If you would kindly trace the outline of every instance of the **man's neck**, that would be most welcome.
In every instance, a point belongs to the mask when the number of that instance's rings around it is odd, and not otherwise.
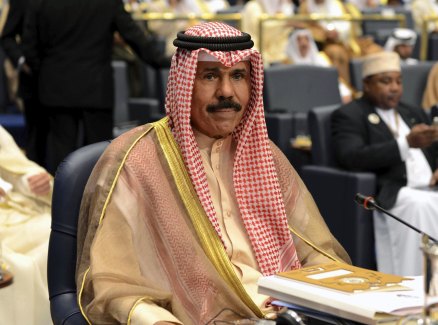
[[[215,141],[220,140],[217,138],[213,138],[206,135],[195,129],[193,129],[194,135],[197,143],[200,149],[204,149],[209,148],[210,150],[212,146]],[[230,136],[229,134],[227,137],[221,138],[224,140],[228,139]]]

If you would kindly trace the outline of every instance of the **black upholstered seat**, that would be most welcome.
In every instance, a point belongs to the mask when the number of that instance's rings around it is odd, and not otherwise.
[[[374,195],[376,188],[375,174],[370,173],[345,171],[338,167],[334,158],[331,141],[331,125],[330,118],[332,113],[338,105],[314,108],[309,112],[309,127],[312,140],[312,164],[302,167],[302,178],[312,195],[323,217],[334,235],[348,252],[354,265],[371,269],[376,269],[372,214],[355,203],[354,199],[356,193],[362,193],[366,195]]]
[[[87,324],[80,311],[77,302],[75,277],[76,263],[76,242],[78,215],[83,191],[90,174],[96,162],[109,143],[108,140],[83,147],[70,154],[58,167],[55,177],[52,205],[52,226],[49,245],[48,264],[48,280],[51,314],[54,324],[71,325]]]

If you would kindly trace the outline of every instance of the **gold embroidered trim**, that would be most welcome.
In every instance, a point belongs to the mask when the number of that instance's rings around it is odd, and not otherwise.
[[[246,305],[259,317],[264,317],[263,313],[250,297],[237,277],[232,264],[228,257],[221,241],[206,215],[204,210],[200,203],[196,193],[193,187],[178,147],[168,126],[168,118],[165,118],[153,124],[161,147],[169,164],[169,167],[176,184],[182,200],[186,208],[206,254],[209,258],[224,280],[231,286]]]
[[[339,262],[343,262],[332,256],[328,253],[318,247],[313,243],[302,235],[300,234],[289,225],[288,227],[289,227],[290,232],[294,234],[302,240],[307,244],[320,253],[325,256],[334,261]]]
[[[128,156],[130,152],[140,139],[144,137],[153,127],[153,125],[148,128],[148,129],[138,136],[128,149],[119,166],[110,188],[110,190],[104,204],[99,220],[99,226],[105,213],[111,197],[119,176]],[[90,325],[92,324],[87,317],[85,313],[81,304],[81,299],[85,283],[86,277],[90,269],[89,266],[84,274],[81,285],[80,291],[78,297],[78,303],[80,310],[82,314],[86,320]]]
[[[81,299],[85,283],[85,279],[89,271],[89,269],[88,267],[84,274],[83,280],[82,281],[81,286],[78,297],[78,303],[81,313],[87,322],[87,323],[91,325],[92,324],[86,315],[81,304]]]
[[[132,313],[133,315],[134,310],[140,302],[147,301],[145,300],[153,301],[152,297],[146,296],[141,298],[140,298],[135,302],[128,315],[127,325],[130,325],[131,323]]]

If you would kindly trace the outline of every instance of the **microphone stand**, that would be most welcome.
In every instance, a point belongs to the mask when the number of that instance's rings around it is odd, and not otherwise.
[[[377,210],[391,217],[422,235],[422,247],[424,259],[424,268],[423,272],[424,278],[424,282],[425,300],[423,308],[423,312],[421,316],[415,315],[407,316],[402,324],[405,324],[413,322],[419,325],[430,324],[435,324],[436,320],[432,316],[432,310],[438,305],[435,303],[430,303],[428,299],[438,296],[437,288],[438,280],[436,277],[438,274],[438,241],[433,237],[421,230],[392,214],[378,205],[375,201],[373,197],[357,193],[355,197],[355,201],[366,209],[369,210]]]
[[[355,201],[366,209],[369,210],[377,210],[393,218],[399,222],[403,224],[412,229],[423,236],[423,242],[426,235],[428,239],[429,239],[433,241],[434,243],[438,243],[438,240],[433,237],[425,232],[408,223],[403,220],[392,214],[388,211],[379,206],[375,201],[373,197],[364,195],[359,193],[357,193],[355,197]]]

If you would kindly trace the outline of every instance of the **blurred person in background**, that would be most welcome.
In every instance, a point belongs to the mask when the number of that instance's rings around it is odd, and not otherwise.
[[[157,0],[152,2],[148,6],[148,12],[165,13],[172,13],[176,15],[185,15],[192,14],[196,15],[209,14],[213,14],[230,6],[226,0],[212,0],[208,1],[198,0]],[[166,41],[166,56],[172,56],[175,52],[177,48],[173,45],[173,41],[177,32],[185,30],[190,27],[199,23],[198,19],[191,19],[187,20],[177,20],[173,21],[165,20],[152,20],[147,23],[150,29],[159,35],[165,37]]]
[[[404,28],[397,28],[392,31],[386,42],[384,47],[385,51],[391,51],[395,52],[399,55],[401,60],[401,64],[413,65],[418,63],[417,59],[412,58],[413,53],[417,38],[416,32],[410,29]]]
[[[285,63],[291,64],[312,65],[326,67],[333,66],[327,55],[322,51],[318,51],[317,47],[309,30],[305,29],[298,29],[293,32],[289,38],[286,50],[287,58]],[[353,92],[351,87],[339,76],[339,89],[343,104],[351,101],[353,97]]]
[[[113,123],[114,85],[111,59],[114,34],[117,30],[123,39],[143,61],[157,67],[165,60],[157,48],[152,35],[146,35],[133,20],[129,13],[125,11],[122,0],[45,0],[30,0],[29,9],[24,28],[23,41],[23,49],[26,60],[32,71],[38,78],[38,93],[40,101],[47,111],[50,123],[49,144],[51,161],[49,167],[52,173],[66,156],[80,146],[113,138]],[[79,138],[79,130],[82,125],[83,139]]]
[[[423,94],[422,105],[423,109],[425,109],[427,113],[432,113],[432,115],[437,116],[438,114],[438,63],[435,63],[429,73],[425,89]],[[434,107],[434,110],[431,109]]]
[[[29,0],[11,0],[7,17],[1,36],[1,44],[14,69],[12,73],[18,75],[18,90],[17,95],[23,102],[26,127],[26,145],[25,150],[28,158],[43,166],[47,166],[47,145],[49,125],[48,117],[45,109],[39,102],[38,97],[37,78],[35,74],[32,74],[24,56],[21,42],[20,41],[23,35],[24,18],[29,4]]]
[[[438,128],[430,125],[430,119],[422,109],[404,104],[400,100],[403,90],[399,54],[384,51],[364,57],[363,66],[363,97],[359,98],[335,111],[332,116],[333,147],[340,166],[346,169],[356,171],[372,172],[376,174],[377,184],[376,200],[379,205],[408,223],[436,237],[438,236],[438,165]],[[387,273],[413,276],[422,274],[421,235],[396,220],[376,211],[374,215],[374,227],[377,263],[378,270]]]
[[[271,15],[280,14],[287,16],[294,16],[294,4],[289,0],[250,0],[245,5],[242,11],[241,30],[252,35],[255,48],[259,50],[262,54],[265,66],[268,66],[272,63],[283,62],[286,58],[286,54],[285,50],[289,35],[293,30],[294,26],[299,26],[299,24],[282,21],[277,21],[273,20],[263,23],[263,35],[260,37],[259,27],[260,17],[263,14]],[[259,42],[262,37],[262,44]]]
[[[426,20],[426,18],[436,16],[438,15],[438,3],[434,0],[413,0],[411,6],[412,15],[414,20],[416,32],[421,33],[423,28],[423,25]],[[438,20],[430,20],[427,25],[427,29],[429,33],[438,33]]]
[[[26,158],[11,136],[4,128],[0,126],[0,241],[2,256],[1,270],[11,272],[13,276],[13,284],[0,290],[1,302],[0,306],[1,324],[19,325],[24,324],[35,325],[51,323],[47,282],[47,258],[51,219],[51,201],[53,186],[53,177],[43,168]]]
[[[315,22],[306,23],[306,28],[311,30],[313,37],[319,48],[325,52],[330,59],[333,65],[337,68],[339,75],[345,82],[350,83],[349,62],[353,57],[359,57],[364,55],[383,50],[368,37],[361,37],[362,32],[359,24],[354,22],[338,20],[339,21],[330,21],[320,20]],[[299,13],[306,15],[315,14],[324,15],[330,17],[338,17],[349,14],[354,18],[361,18],[361,13],[355,6],[350,3],[344,3],[338,0],[304,0],[299,9]]]

